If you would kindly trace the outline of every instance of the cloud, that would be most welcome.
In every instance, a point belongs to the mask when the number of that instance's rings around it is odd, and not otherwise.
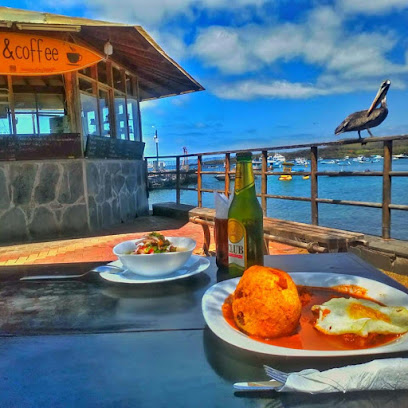
[[[249,25],[242,27],[226,27],[214,26],[202,29],[190,51],[208,66],[218,69],[223,74],[243,74],[262,70],[275,64],[297,60],[309,64],[315,65],[327,71],[339,72],[345,78],[376,76],[381,72],[385,74],[395,74],[407,72],[408,64],[396,64],[387,59],[387,55],[398,43],[398,36],[392,31],[378,33],[374,32],[354,33],[347,32],[341,19],[332,7],[320,7],[309,12],[304,20],[296,24],[290,23],[277,24],[272,27],[266,27],[262,25]]]
[[[250,7],[260,7],[266,3],[270,2],[270,0],[167,0],[126,0],[120,0],[120,3],[109,0],[88,0],[85,7],[102,18],[111,21],[116,21],[152,25],[156,25],[161,22],[177,17],[182,17],[192,19],[195,15],[208,11],[226,11],[235,12]],[[58,4],[57,8],[70,8],[84,5],[83,0],[67,0]],[[48,0],[43,0],[41,3],[56,9],[55,2]]]
[[[239,80],[228,83],[213,83],[209,89],[220,98],[236,100],[250,100],[259,98],[278,99],[304,99],[334,94],[341,94],[354,92],[357,90],[365,90],[373,92],[379,84],[379,81],[362,80],[362,81],[351,80],[343,82],[339,82],[337,76],[323,76],[316,84],[300,83],[286,81],[266,80]],[[394,89],[405,89],[404,81],[399,80],[395,80],[392,85]]]
[[[375,15],[388,13],[405,9],[408,9],[408,2],[405,0],[338,0],[337,4],[340,9],[348,13],[355,13],[371,15]]]
[[[269,98],[302,99],[320,95],[324,95],[330,92],[326,89],[320,89],[312,85],[297,83],[293,83],[286,81],[275,81],[243,80],[241,81],[236,81],[235,83],[221,84],[214,86],[213,91],[218,97],[229,99],[236,99],[240,100],[244,99]]]

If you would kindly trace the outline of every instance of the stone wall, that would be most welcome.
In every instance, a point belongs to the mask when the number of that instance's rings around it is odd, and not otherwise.
[[[146,187],[146,179],[144,162],[140,160],[136,161],[114,160],[86,160],[87,185],[90,225],[93,230],[108,226],[114,224],[123,223],[131,220],[140,215],[144,215],[148,214],[148,205]]]
[[[26,161],[16,162],[0,162],[0,242],[7,243],[23,242],[50,238],[76,236],[114,224],[127,221],[148,212],[144,168],[144,161],[98,160],[75,159],[75,160]]]

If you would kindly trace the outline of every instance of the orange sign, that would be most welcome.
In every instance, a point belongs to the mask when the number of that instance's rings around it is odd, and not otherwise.
[[[28,34],[0,32],[0,74],[7,75],[25,75],[29,76],[59,74],[66,72],[78,70],[88,66],[93,65],[103,59],[102,56],[86,48],[76,44],[53,38]]]

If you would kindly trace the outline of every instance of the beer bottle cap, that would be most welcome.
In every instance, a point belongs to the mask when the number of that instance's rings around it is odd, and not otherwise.
[[[252,152],[240,152],[236,153],[236,159],[239,160],[252,160]]]

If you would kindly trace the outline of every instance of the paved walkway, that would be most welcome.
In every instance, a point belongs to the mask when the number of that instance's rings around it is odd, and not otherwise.
[[[161,232],[168,236],[187,236],[196,240],[197,246],[194,253],[202,255],[203,237],[201,226],[166,217],[154,216],[147,216],[136,219],[133,223],[114,227],[101,231],[96,235],[80,238],[65,240],[52,240],[44,242],[6,246],[0,246],[0,266],[66,263],[89,262],[109,262],[116,259],[112,252],[112,248],[118,243],[125,240],[140,238],[147,232],[154,231]],[[308,253],[305,249],[295,247],[275,242],[270,242],[269,250],[271,255],[278,254],[297,254]],[[402,275],[386,271],[382,271],[391,277],[408,287],[408,276]],[[214,254],[215,249],[213,236],[210,251]]]
[[[131,224],[117,226],[103,231],[97,236],[66,240],[60,240],[0,247],[0,266],[65,263],[90,262],[108,262],[116,259],[112,252],[112,248],[121,241],[138,238],[151,231],[161,232],[168,236],[189,236],[197,241],[196,254],[202,254],[203,236],[201,226],[166,217],[153,216],[139,217]],[[270,254],[290,254],[307,253],[306,250],[279,243],[270,243]],[[215,250],[213,237],[210,252]]]

